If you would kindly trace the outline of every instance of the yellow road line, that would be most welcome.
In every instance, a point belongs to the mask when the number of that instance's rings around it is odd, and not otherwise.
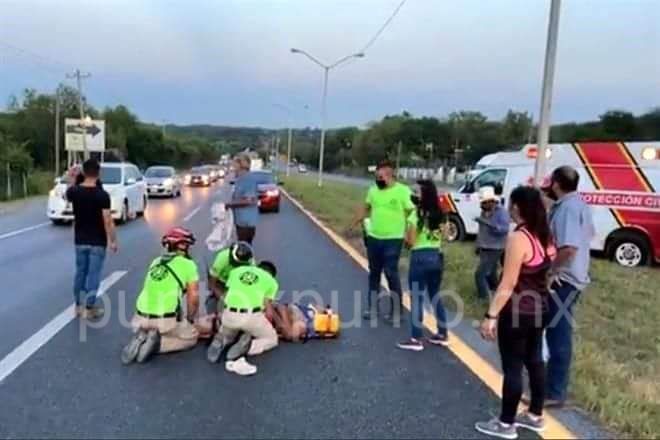
[[[486,385],[501,399],[501,386],[503,378],[501,373],[453,332],[449,331],[450,343],[449,350],[464,364]],[[347,240],[340,236],[318,219],[297,200],[285,191],[281,190],[290,202],[294,205],[327,235],[359,265],[368,272],[368,262]],[[576,439],[575,435],[558,420],[546,412],[545,416],[546,428],[541,437],[545,439]],[[437,329],[435,318],[425,310],[423,323],[426,328],[432,332]],[[406,292],[403,296],[403,306],[410,311],[410,296]],[[384,288],[388,287],[382,282]]]

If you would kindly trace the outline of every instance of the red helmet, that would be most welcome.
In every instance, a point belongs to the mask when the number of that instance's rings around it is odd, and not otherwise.
[[[162,238],[161,242],[164,247],[169,248],[179,248],[186,249],[191,246],[197,241],[193,233],[189,230],[185,228],[181,227],[174,227],[167,232]]]

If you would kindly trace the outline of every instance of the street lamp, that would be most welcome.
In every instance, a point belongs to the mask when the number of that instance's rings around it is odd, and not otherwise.
[[[283,110],[287,113],[288,117],[287,116],[288,122],[288,137],[287,152],[287,156],[286,177],[290,176],[291,157],[292,151],[292,117],[293,111],[288,107],[284,105],[277,103],[273,103],[273,106],[279,108]],[[304,104],[303,109],[305,110],[309,110],[309,106]]]
[[[300,49],[292,48],[291,52],[295,54],[300,54],[305,56],[310,60],[319,66],[324,69],[324,79],[322,103],[321,118],[321,130],[320,151],[318,175],[318,186],[322,187],[325,136],[327,112],[326,104],[327,100],[328,74],[330,70],[351,59],[356,58],[362,58],[366,55],[361,52],[346,56],[329,65],[323,63],[305,51]]]

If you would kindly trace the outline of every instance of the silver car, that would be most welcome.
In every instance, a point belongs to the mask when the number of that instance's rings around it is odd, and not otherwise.
[[[182,186],[180,178],[178,177],[174,168],[169,166],[152,166],[147,169],[144,175],[147,185],[147,192],[150,197],[160,196],[177,197],[181,196],[181,188]]]

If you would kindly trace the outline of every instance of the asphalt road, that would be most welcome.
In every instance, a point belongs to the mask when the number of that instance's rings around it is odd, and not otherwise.
[[[32,208],[15,210],[0,219],[0,274],[4,284],[0,314],[4,331],[0,333],[0,378],[10,366],[14,370],[0,384],[0,438],[71,437],[268,438],[479,438],[473,427],[474,422],[498,413],[499,400],[448,351],[432,347],[419,354],[397,350],[393,343],[407,335],[407,328],[394,328],[380,323],[373,329],[360,320],[360,293],[366,284],[366,273],[288,202],[283,202],[281,213],[262,215],[256,238],[257,257],[277,262],[283,298],[291,298],[298,291],[317,291],[329,304],[336,297],[343,322],[353,322],[337,340],[280,345],[276,350],[253,359],[260,373],[247,379],[226,373],[221,365],[207,364],[203,345],[188,352],[161,356],[144,365],[120,366],[119,353],[131,332],[122,322],[128,321],[148,263],[159,253],[159,235],[169,226],[183,223],[203,239],[211,231],[209,207],[213,200],[226,196],[227,187],[185,190],[181,200],[151,200],[146,216],[119,227],[120,254],[108,258],[104,275],[115,281],[106,296],[107,323],[91,329],[65,315],[72,302],[73,245],[71,228],[44,226],[4,238],[11,227],[25,228],[46,221]],[[194,252],[202,272],[207,253],[201,239]],[[43,335],[55,335],[45,342]]]

